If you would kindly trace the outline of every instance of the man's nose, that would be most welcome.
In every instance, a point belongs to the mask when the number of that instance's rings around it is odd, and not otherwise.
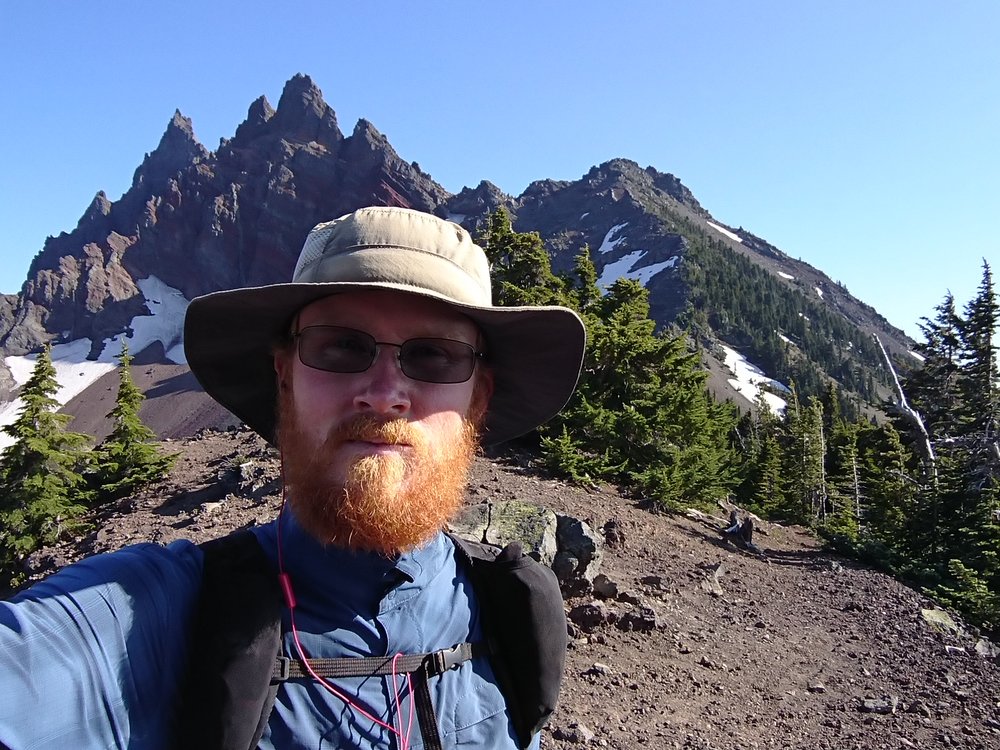
[[[410,385],[414,382],[402,372],[398,358],[399,349],[393,346],[379,345],[373,363],[362,375],[364,385],[354,399],[355,406],[360,410],[396,416],[400,416],[408,412],[410,407]]]

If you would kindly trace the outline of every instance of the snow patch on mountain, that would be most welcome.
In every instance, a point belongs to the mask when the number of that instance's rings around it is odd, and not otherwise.
[[[743,243],[740,237],[726,228],[714,223],[710,221],[705,222],[711,227],[728,238],[738,242]]]
[[[183,348],[183,321],[188,302],[180,292],[153,276],[136,281],[145,298],[150,315],[136,316],[130,323],[131,335],[121,333],[104,341],[100,354],[96,360],[87,359],[92,347],[92,340],[85,338],[53,346],[51,356],[59,387],[54,397],[62,407],[102,376],[116,368],[115,358],[119,355],[123,339],[127,342],[131,354],[137,354],[155,342],[161,343],[168,359],[176,364],[186,364]],[[22,386],[29,380],[37,359],[37,354],[6,357],[4,361],[18,386]],[[0,427],[15,422],[23,404],[20,397],[0,406]],[[14,442],[12,437],[0,433],[0,449]]]
[[[723,346],[726,367],[735,375],[727,381],[738,392],[752,403],[756,401],[758,394],[762,394],[765,401],[775,415],[782,416],[787,406],[787,402],[783,399],[770,391],[761,389],[764,385],[784,393],[790,393],[789,389],[783,384],[766,376],[761,369],[747,361],[745,357],[729,347]]]
[[[605,264],[597,285],[606,291],[617,279],[623,277],[633,279],[645,286],[654,275],[668,268],[674,267],[679,260],[679,256],[673,256],[666,261],[636,268],[636,264],[648,253],[644,250],[636,250],[611,263]]]
[[[606,234],[598,251],[600,253],[607,253],[613,251],[619,243],[625,240],[624,236],[613,239],[621,230],[628,226],[627,221],[626,223],[618,224],[611,227]]]

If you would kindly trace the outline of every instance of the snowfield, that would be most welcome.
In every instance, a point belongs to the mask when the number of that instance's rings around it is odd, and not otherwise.
[[[168,359],[177,364],[186,364],[182,341],[184,317],[188,302],[180,292],[153,276],[137,281],[150,314],[137,316],[130,322],[131,335],[121,334],[103,341],[101,352],[96,360],[87,359],[93,346],[91,339],[87,338],[53,346],[51,354],[59,388],[54,397],[63,406],[105,374],[117,368],[115,359],[120,353],[123,340],[127,342],[131,354],[137,354],[155,342],[161,343]],[[38,355],[7,356],[4,361],[18,386],[22,386],[29,380]],[[15,422],[23,403],[20,397],[0,406],[0,428]],[[10,436],[0,433],[0,448],[4,448],[14,442]]]
[[[787,405],[786,401],[773,393],[762,389],[763,384],[785,393],[790,393],[789,389],[783,384],[766,376],[761,369],[747,361],[745,357],[729,347],[723,346],[725,357],[725,364],[735,376],[728,380],[729,384],[749,401],[753,404],[759,394],[763,394],[764,399],[774,414],[779,416],[783,415]]]

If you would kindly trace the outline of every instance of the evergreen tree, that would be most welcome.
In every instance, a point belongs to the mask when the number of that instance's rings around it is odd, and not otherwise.
[[[898,431],[889,423],[881,426],[859,425],[858,446],[860,481],[866,501],[862,510],[862,535],[909,556],[916,554],[931,541],[926,535],[928,528],[913,526],[912,520],[919,516],[916,505],[920,483],[911,475],[910,464],[913,455],[902,444]]]
[[[753,409],[746,413],[737,427],[738,447],[743,457],[741,483],[737,490],[738,501],[763,517],[780,515],[784,504],[783,497],[782,464],[783,458],[781,445],[783,438],[781,421],[772,411],[762,394],[758,394]]]
[[[705,505],[727,495],[734,485],[735,454],[728,444],[728,435],[736,419],[731,406],[716,404],[705,391],[706,373],[701,369],[698,352],[689,351],[685,337],[657,335],[649,315],[648,291],[634,280],[618,279],[600,301],[594,314],[584,314],[589,328],[589,342],[583,375],[577,393],[555,424],[566,425],[582,451],[594,457],[603,477],[640,490],[662,508],[676,508],[686,504]]]
[[[154,443],[155,433],[140,420],[139,412],[144,396],[132,380],[130,367],[132,360],[125,341],[117,358],[119,365],[119,387],[114,407],[106,416],[114,421],[112,431],[96,450],[96,480],[101,498],[110,500],[126,496],[147,485],[164,477],[176,458],[176,454],[163,455]]]
[[[967,569],[962,571],[961,579],[966,580],[974,573],[996,593],[1000,592],[1000,524],[997,518],[1000,507],[1000,374],[998,370],[996,338],[1000,330],[1000,309],[989,266],[984,260],[982,280],[976,296],[966,307],[960,330],[962,346],[962,377],[960,387],[967,416],[964,433],[958,443],[962,450],[961,460],[964,483],[963,521],[961,554],[955,554],[953,558],[963,562]],[[979,597],[977,586],[970,587],[973,597]],[[982,606],[977,600],[973,606]]]
[[[826,455],[826,472],[828,493],[825,531],[831,534],[841,536],[853,541],[858,535],[864,497],[858,448],[858,427],[835,416],[829,428]]]
[[[731,406],[716,404],[706,395],[699,354],[688,351],[685,337],[656,335],[654,321],[649,317],[648,291],[636,281],[620,279],[602,296],[593,262],[586,246],[576,258],[574,282],[555,276],[539,236],[513,232],[506,211],[499,210],[488,218],[486,230],[480,238],[491,261],[495,303],[509,305],[534,304],[562,304],[578,309],[588,331],[588,345],[581,380],[570,404],[542,432],[543,461],[552,469],[578,480],[589,481],[600,478],[619,482],[643,492],[665,508],[685,503],[706,504],[726,495],[735,482],[732,473],[734,454],[726,440],[735,419]]]
[[[959,383],[961,375],[960,348],[960,331],[961,321],[956,311],[953,295],[949,294],[935,309],[936,314],[933,320],[924,318],[920,325],[925,341],[916,345],[915,349],[922,359],[922,365],[903,380],[902,385],[912,408],[921,415],[928,432],[940,438],[956,434],[960,431],[960,422],[962,418],[962,401]],[[902,422],[909,417],[897,417],[897,426],[903,434],[911,434],[914,440],[921,439],[915,434],[915,425]]]
[[[592,313],[597,307],[601,299],[601,291],[598,285],[598,275],[590,253],[589,246],[585,245],[575,259],[574,270],[576,277],[576,283],[571,293],[572,298],[575,303],[574,307],[582,314]]]
[[[929,436],[928,470],[914,504],[909,537],[912,557],[908,564],[939,597],[991,627],[1000,622],[1000,612],[996,611],[1000,580],[1000,526],[996,514],[1000,506],[1000,399],[995,340],[1000,314],[989,265],[984,263],[983,278],[976,297],[966,306],[964,319],[956,313],[951,294],[936,309],[936,316],[922,325],[926,341],[917,347],[924,360],[922,367],[903,381],[913,407],[923,415]],[[911,425],[897,419],[903,430]]]
[[[47,345],[39,355],[31,375],[19,394],[23,404],[14,423],[3,427],[3,432],[15,440],[0,455],[0,571],[4,578],[18,581],[20,564],[26,556],[43,544],[52,543],[63,535],[76,529],[90,499],[83,474],[88,456],[86,449],[89,438],[81,434],[68,432],[65,428],[71,417],[57,412],[59,404],[55,397],[58,387],[50,349]]]
[[[551,260],[538,233],[519,233],[514,231],[507,211],[501,207],[487,217],[485,230],[478,236],[478,242],[484,249],[491,266],[494,304],[506,306],[569,304],[566,282],[551,271]]]
[[[962,378],[959,385],[965,408],[968,413],[969,431],[987,447],[1000,437],[1000,376],[997,359],[998,347],[993,343],[1000,328],[1000,303],[994,290],[991,269],[984,260],[982,280],[977,295],[965,308],[965,317],[960,321],[959,329],[962,357]]]

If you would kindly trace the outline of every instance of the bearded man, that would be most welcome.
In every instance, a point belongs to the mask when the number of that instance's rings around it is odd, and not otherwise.
[[[235,746],[230,737],[251,737],[250,748],[380,747],[538,747],[537,723],[524,732],[498,682],[503,656],[475,647],[486,642],[481,595],[454,539],[443,531],[462,503],[468,470],[478,447],[521,435],[553,416],[566,403],[576,383],[586,342],[582,323],[572,311],[559,307],[493,307],[486,256],[460,226],[418,211],[369,207],[316,227],[307,237],[290,283],[214,293],[191,302],[184,327],[188,363],[207,392],[280,450],[286,503],[278,519],[245,533],[267,581],[282,589],[283,603],[274,634],[283,674],[272,680],[265,706],[245,707],[246,692],[259,693],[242,654],[261,650],[263,628],[252,624],[245,643],[205,611],[228,608],[227,589],[249,588],[233,560],[210,589],[210,545],[140,545],[80,562],[0,605],[0,745],[11,748],[84,747],[142,748]],[[407,667],[408,659],[445,655],[446,665],[434,675]],[[254,621],[259,613],[229,606],[231,619]],[[210,697],[221,682],[227,701],[217,706]]]

